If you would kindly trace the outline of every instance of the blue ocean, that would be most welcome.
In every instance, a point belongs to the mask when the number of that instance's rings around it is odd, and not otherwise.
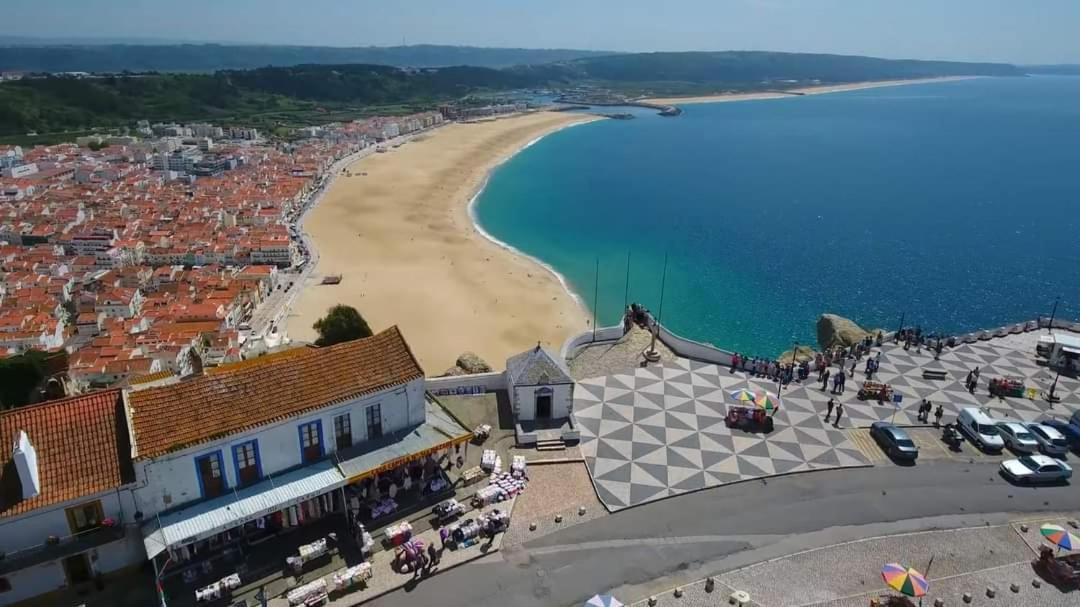
[[[931,332],[959,333],[1047,315],[1059,297],[1058,317],[1080,317],[1080,77],[993,78],[870,89],[833,94],[685,106],[683,116],[670,119],[639,111],[635,120],[607,120],[563,130],[536,143],[497,169],[475,205],[476,220],[494,237],[554,267],[597,314],[600,326],[616,323],[627,300],[646,304],[672,330],[689,338],[756,355],[775,355],[796,343],[815,344],[815,319],[824,312],[842,314],[869,328],[895,328],[901,320]]]

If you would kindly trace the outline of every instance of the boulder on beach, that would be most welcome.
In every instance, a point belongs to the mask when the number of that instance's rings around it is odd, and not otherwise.
[[[864,339],[871,334],[849,319],[833,314],[823,314],[818,320],[816,326],[818,342],[822,349],[826,349],[838,346],[848,347]]]
[[[466,375],[466,371],[457,366],[454,366],[449,368],[441,375],[438,377],[450,377]]]
[[[800,345],[794,351],[794,359],[797,364],[804,361],[813,362],[815,358],[816,352],[812,347]],[[787,350],[777,357],[777,362],[784,364],[788,364],[792,362],[793,350]]]
[[[486,362],[473,352],[465,352],[457,358],[456,363],[457,367],[461,368],[468,374],[488,373],[494,371]]]

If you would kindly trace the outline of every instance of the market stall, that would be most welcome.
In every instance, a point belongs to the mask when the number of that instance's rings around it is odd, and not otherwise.
[[[442,524],[446,521],[457,517],[464,513],[465,509],[463,505],[455,499],[451,499],[435,505],[432,510],[432,514],[436,519],[438,524]]]
[[[301,571],[305,564],[330,554],[331,547],[337,544],[337,539],[336,534],[332,533],[327,536],[310,543],[299,546],[297,556],[290,556],[286,558],[286,564],[292,571],[297,572]]]
[[[356,586],[362,583],[367,583],[373,576],[373,571],[370,563],[364,562],[352,567],[343,568],[331,575],[331,585],[333,590],[337,592],[344,592],[352,589]]]
[[[227,597],[232,591],[240,587],[240,578],[238,574],[234,573],[195,591],[196,603],[212,602]]]
[[[893,388],[889,384],[873,381],[864,382],[857,395],[860,400],[878,400],[886,402],[891,402],[893,397]]]
[[[397,524],[387,527],[384,531],[386,542],[391,546],[400,546],[412,538],[413,530],[411,524],[407,521],[403,521]]]
[[[998,378],[991,378],[989,382],[989,392],[992,396],[1005,397],[1023,397],[1025,394],[1025,385],[1022,377],[1002,377]]]
[[[328,601],[328,590],[326,581],[322,577],[311,582],[295,588],[287,593],[286,597],[290,606],[300,606],[298,605],[311,606],[320,605]]]

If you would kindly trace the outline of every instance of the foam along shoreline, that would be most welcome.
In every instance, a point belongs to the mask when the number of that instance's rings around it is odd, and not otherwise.
[[[908,85],[947,82],[979,78],[979,76],[953,76],[947,77],[895,80],[862,82],[845,84],[816,86],[791,89],[784,92],[773,92],[767,91],[743,93],[721,93],[710,95],[679,97],[652,98],[642,99],[640,101],[661,105],[681,105],[774,99],[790,98],[802,95],[814,95],[877,88]]]
[[[318,264],[305,282],[287,325],[291,337],[307,341],[315,338],[312,325],[332,304],[343,303],[356,307],[375,331],[397,323],[429,375],[436,375],[452,365],[459,354],[470,349],[498,368],[506,358],[539,341],[557,349],[567,337],[586,328],[589,311],[554,269],[493,238],[474,223],[472,208],[494,168],[551,133],[598,118],[579,114],[538,112],[491,121],[450,124],[386,153],[366,156],[348,166],[352,177],[339,176],[305,220],[304,228],[318,249]],[[319,286],[322,275],[340,274],[343,282],[336,286]]]

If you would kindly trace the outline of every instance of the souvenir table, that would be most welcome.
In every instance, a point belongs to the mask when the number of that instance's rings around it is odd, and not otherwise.
[[[372,568],[370,563],[364,562],[352,567],[344,568],[334,573],[331,578],[333,589],[337,591],[342,591],[352,587],[361,582],[365,582],[371,579],[373,575]]]
[[[240,579],[238,574],[234,573],[220,580],[202,588],[195,590],[196,602],[208,602],[221,599],[233,590],[240,586]]]
[[[287,593],[286,597],[290,606],[306,605],[305,606],[319,605],[328,600],[328,594],[327,585],[325,579],[320,578],[306,584],[295,588]]]

